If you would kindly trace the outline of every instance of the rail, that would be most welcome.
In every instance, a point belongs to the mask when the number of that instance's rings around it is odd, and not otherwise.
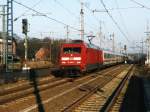
[[[121,91],[126,83],[130,77],[132,72],[133,72],[133,68],[135,67],[132,66],[126,75],[120,83],[111,96],[110,96],[105,104],[101,110],[101,111],[105,112],[109,112],[111,108],[112,108],[118,97]]]

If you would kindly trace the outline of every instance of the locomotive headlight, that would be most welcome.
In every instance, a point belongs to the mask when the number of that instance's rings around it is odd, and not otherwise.
[[[81,57],[74,57],[73,61],[74,60],[81,60]]]
[[[64,60],[69,60],[69,57],[62,57],[61,60],[66,61]]]
[[[77,62],[77,64],[80,64],[82,62]]]

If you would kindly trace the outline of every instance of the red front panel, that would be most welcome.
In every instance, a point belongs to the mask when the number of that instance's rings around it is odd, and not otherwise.
[[[103,60],[102,51],[98,49],[92,48],[88,48],[86,47],[88,46],[83,43],[79,44],[63,44],[61,48],[60,61],[60,66],[61,68],[68,67],[79,67],[80,69],[80,71],[85,71],[87,67],[97,66],[98,64],[102,64],[103,62]],[[76,49],[80,48],[80,50],[78,50]],[[80,51],[78,52],[75,51]]]
[[[61,68],[66,67],[76,67],[80,68],[81,72],[84,68],[85,70],[85,57],[86,59],[85,54],[85,48],[84,44],[66,44],[62,45],[60,57],[60,66]]]

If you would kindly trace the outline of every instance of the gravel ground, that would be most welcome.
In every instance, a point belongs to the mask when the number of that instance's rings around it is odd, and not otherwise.
[[[122,81],[123,77],[125,76],[128,71],[129,70],[125,71],[122,72],[114,78],[111,80],[113,81],[111,81],[104,86],[105,87],[100,88],[101,92],[99,91],[98,91],[95,93],[80,105],[76,108],[75,109],[73,112],[94,112],[105,111],[103,110],[102,109],[106,102],[108,98],[112,95],[113,91],[117,88],[118,84]]]
[[[54,99],[56,100],[53,100],[49,102],[44,105],[45,109],[45,112],[60,112],[64,108],[71,104],[75,101],[80,98],[88,92],[86,91],[81,91],[80,89],[77,89],[73,90],[74,91],[68,93],[64,95],[60,98],[61,97]],[[107,83],[107,81],[112,79],[112,75],[111,77],[109,73],[109,75],[110,77],[107,76],[107,80],[106,82],[106,77],[101,77],[88,86],[88,88],[96,87],[94,86],[100,84],[101,86],[101,87],[105,84],[103,83]],[[123,70],[122,69],[118,70],[120,71],[119,73]],[[33,111],[36,112],[37,112],[37,108],[36,110]],[[115,74],[119,74],[118,73],[119,72],[115,73]],[[113,74],[114,73],[110,74],[113,75]]]
[[[75,92],[72,92],[68,93],[63,96],[62,96],[57,99],[57,97],[53,99],[53,98],[61,93],[79,85],[90,80],[90,79],[94,79],[96,77],[86,77],[88,78],[83,78],[83,80],[80,79],[73,82],[69,82],[58,86],[54,88],[49,89],[41,92],[40,93],[37,87],[35,87],[35,89],[34,94],[24,98],[19,99],[16,101],[12,102],[2,105],[0,105],[0,112],[2,109],[2,112],[18,112],[18,111],[31,106],[35,104],[38,104],[38,109],[33,111],[39,112],[37,111],[44,112],[51,112],[60,111],[60,108],[63,108],[66,103],[71,102],[80,97],[86,93],[86,91],[82,91],[78,89],[76,90],[72,90]],[[94,82],[96,83],[92,85],[95,85],[99,83],[103,80],[103,75],[99,75],[99,82]],[[46,103],[44,106],[42,103],[47,102],[45,101],[49,99],[50,99],[50,103]],[[121,66],[119,67],[125,69],[124,68],[123,66],[121,67]],[[109,69],[107,69],[107,72],[109,72]],[[102,74],[102,70],[101,72],[98,74]],[[106,77],[109,79],[112,77]],[[121,71],[123,69],[120,69],[120,70]],[[104,71],[106,72],[105,69]],[[127,67],[126,65],[125,67]]]

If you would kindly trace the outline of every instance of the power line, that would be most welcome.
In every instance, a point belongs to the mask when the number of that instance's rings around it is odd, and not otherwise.
[[[117,10],[122,10],[131,9],[142,8],[144,7],[139,6],[141,7],[128,7],[118,8],[114,8],[106,9],[110,11]],[[105,12],[107,11],[103,9],[97,10],[96,9],[91,11],[93,11],[93,13],[96,12]]]
[[[112,20],[119,30],[129,43],[129,40],[125,33],[123,32],[121,28],[118,24],[113,17],[109,12],[106,7],[106,6],[103,1],[104,0],[100,0],[100,1],[105,9],[108,15]]]
[[[66,10],[69,14],[73,16],[77,19],[79,19],[79,17],[77,17],[75,13],[72,12],[61,3],[57,0],[54,0],[57,4]],[[89,26],[93,29],[90,25]],[[86,23],[85,22],[85,24],[86,24]]]
[[[67,8],[60,2],[58,0],[54,0],[55,2],[56,3],[63,8],[70,14],[73,16],[76,16],[74,17],[78,18],[75,13],[72,12]]]
[[[120,16],[122,23],[122,24],[124,27],[128,36],[129,37],[130,37],[129,33],[125,24],[122,13],[121,13],[119,9],[118,12]],[[115,0],[115,2],[118,9],[119,7],[119,5],[117,0]]]
[[[125,7],[121,8],[112,8],[107,10],[122,10],[131,9],[142,8],[144,7]]]
[[[86,9],[87,9],[93,14],[93,10],[88,7],[87,5],[83,4]],[[95,19],[99,24],[99,19],[97,18],[93,15],[94,19],[95,17]],[[80,2],[80,0],[76,0],[78,1],[79,4]],[[95,24],[94,26],[96,26]]]
[[[66,10],[69,14],[73,16],[78,20],[79,18],[80,17],[76,16],[76,14],[71,11],[67,8],[60,2],[58,0],[54,0],[55,2],[56,3],[61,7]],[[96,28],[91,25],[87,23],[83,23],[92,29],[95,30],[95,29]],[[95,25],[94,24],[94,26],[95,26]]]
[[[133,2],[138,5],[142,7],[143,8],[150,10],[150,8],[134,0],[129,0],[132,2]]]
[[[19,16],[14,19],[14,21],[18,20],[19,18],[23,16],[28,12],[31,11],[29,9],[27,10]],[[39,0],[37,3],[32,6],[32,8],[36,7],[42,0]]]
[[[61,21],[54,18],[48,16],[44,13],[42,13],[34,9],[23,4],[14,0],[13,0],[14,2],[32,11],[37,13],[38,14],[42,15],[47,18],[56,22],[65,26],[69,25],[67,26],[70,27],[70,28],[78,31],[80,30],[76,28]]]
[[[88,9],[93,15],[93,10],[88,7],[88,6],[84,4],[85,8]],[[97,20],[99,23],[99,19],[94,16],[95,20]],[[76,0],[79,2],[80,4],[80,0]]]
[[[85,8],[89,10],[91,12],[93,11],[87,6],[88,5],[83,4]],[[99,20],[94,16],[97,21],[99,22]],[[77,0],[79,4],[80,4],[80,0]],[[95,24],[94,26],[96,26]],[[85,12],[85,14],[86,14],[86,13]],[[86,24],[86,23],[85,22],[85,24]],[[92,29],[93,29],[93,28],[92,27]]]

